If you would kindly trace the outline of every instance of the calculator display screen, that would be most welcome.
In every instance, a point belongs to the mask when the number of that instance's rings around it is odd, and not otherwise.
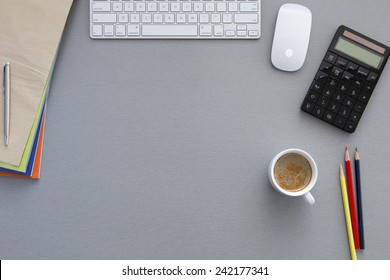
[[[335,49],[344,53],[360,61],[377,69],[379,68],[381,63],[383,59],[383,57],[372,52],[364,48],[357,44],[345,39],[341,36],[335,46]]]

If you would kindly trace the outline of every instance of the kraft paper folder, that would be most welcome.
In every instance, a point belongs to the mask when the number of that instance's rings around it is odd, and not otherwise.
[[[51,70],[54,64],[56,53],[67,17],[72,4],[73,0],[36,0],[32,1],[16,0],[0,0],[0,63],[11,62],[11,90],[10,141],[8,146],[0,144],[0,168],[25,173],[27,170],[30,159],[33,153],[34,141],[43,127],[41,121]],[[0,102],[0,124],[4,123],[3,104],[3,98]]]

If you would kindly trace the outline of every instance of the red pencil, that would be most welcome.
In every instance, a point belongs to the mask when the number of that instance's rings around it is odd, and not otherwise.
[[[352,227],[354,239],[355,249],[360,249],[359,235],[357,218],[356,214],[355,199],[353,187],[353,181],[352,177],[351,164],[348,149],[348,147],[346,147],[345,156],[345,164],[347,176],[347,182],[348,194],[350,209],[351,219],[352,223]]]

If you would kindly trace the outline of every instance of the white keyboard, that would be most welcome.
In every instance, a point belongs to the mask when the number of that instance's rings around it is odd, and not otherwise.
[[[90,0],[90,36],[94,39],[177,39],[259,39],[261,34],[261,0]]]

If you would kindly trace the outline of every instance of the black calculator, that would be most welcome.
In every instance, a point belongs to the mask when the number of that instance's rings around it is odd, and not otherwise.
[[[337,31],[306,95],[301,107],[302,110],[339,128],[347,132],[352,133],[356,130],[358,124],[366,107],[389,57],[390,48],[345,26],[340,26]]]

